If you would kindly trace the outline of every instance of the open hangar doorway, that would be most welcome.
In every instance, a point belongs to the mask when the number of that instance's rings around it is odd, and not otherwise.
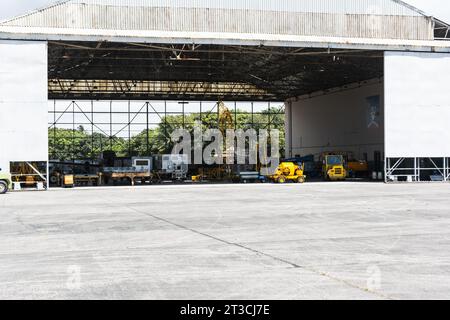
[[[324,62],[311,77],[310,89],[286,101],[286,149],[289,156],[295,159],[303,159],[309,163],[308,167],[309,175],[321,179],[326,177],[323,167],[327,155],[341,155],[347,172],[347,177],[365,180],[382,180],[384,169],[384,146],[385,136],[384,113],[384,51],[355,51],[351,57],[331,54],[328,61]]]
[[[139,155],[154,155],[148,143],[153,137],[144,133],[166,119],[167,113],[180,116],[179,122],[172,125],[170,129],[183,128],[187,114],[210,114],[218,122],[220,117],[214,105],[218,101],[226,101],[232,115],[235,128],[280,128],[280,118],[287,107],[286,124],[281,126],[287,147],[282,150],[282,158],[290,158],[298,154],[293,143],[297,128],[308,129],[307,136],[321,138],[335,131],[342,131],[345,139],[348,132],[354,130],[353,122],[354,110],[338,105],[335,110],[340,109],[337,114],[328,113],[334,120],[330,123],[318,123],[308,127],[302,124],[303,119],[312,124],[307,118],[295,119],[295,101],[322,92],[330,93],[339,88],[363,87],[367,84],[382,86],[383,68],[383,51],[368,50],[300,48],[220,45],[156,44],[73,42],[50,41],[49,46],[49,91],[50,107],[49,133],[50,159],[62,159],[60,155],[65,152],[65,158],[73,162],[84,162],[76,153],[81,146],[94,149],[95,141],[80,143],[80,138],[72,139],[73,145],[63,152],[58,147],[56,132],[59,124],[79,135],[78,129],[94,131],[102,131],[106,142],[99,148],[105,152],[120,132],[128,146],[127,157],[136,154],[131,142],[134,135],[143,134],[147,145]],[[376,115],[373,131],[383,132],[383,123],[379,120],[382,116],[382,92],[375,91],[366,97],[372,97]],[[238,117],[245,113],[248,119],[242,124]],[[330,145],[329,141],[318,141],[316,145]],[[117,121],[118,112],[128,119]],[[337,147],[348,143],[339,138]],[[91,162],[99,155],[92,152]],[[383,145],[373,147],[383,152]],[[216,127],[218,123],[207,123],[211,127]],[[280,101],[287,102],[283,107]],[[134,121],[137,117],[142,120]],[[79,117],[85,120],[80,122]]]
[[[324,178],[321,167],[328,155],[342,156],[347,173],[347,177],[361,179],[382,180],[384,168],[384,142],[385,138],[384,115],[384,89],[382,73],[379,77],[326,90],[318,91],[289,100],[286,104],[287,149],[292,158],[314,159],[317,167],[309,174],[314,176]]]

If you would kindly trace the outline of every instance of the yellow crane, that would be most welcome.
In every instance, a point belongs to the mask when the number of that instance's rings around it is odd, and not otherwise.
[[[217,180],[232,179],[233,174],[231,165],[226,164],[227,158],[233,158],[234,160],[235,152],[234,147],[228,150],[226,144],[226,140],[224,143],[223,150],[225,150],[222,155],[224,164],[212,167],[204,168],[200,169],[197,176],[192,176],[192,181],[197,182],[203,179],[212,180]],[[217,101],[218,117],[218,128],[225,139],[226,133],[228,129],[234,129],[234,122],[232,114],[228,108],[223,101]]]
[[[219,125],[219,129],[221,132],[223,136],[225,136],[228,129],[234,129],[234,124],[233,117],[230,111],[223,101],[219,101],[217,105],[218,107],[219,120],[218,118]]]

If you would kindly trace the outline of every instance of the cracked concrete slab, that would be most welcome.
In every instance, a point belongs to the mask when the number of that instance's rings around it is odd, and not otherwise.
[[[11,193],[0,197],[0,299],[310,299],[445,299],[450,294],[450,184],[436,184],[387,185],[383,184],[346,182],[275,185],[268,184],[242,185],[191,185],[102,188]]]

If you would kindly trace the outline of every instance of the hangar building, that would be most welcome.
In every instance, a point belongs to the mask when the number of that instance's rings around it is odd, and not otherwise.
[[[12,162],[49,162],[48,101],[55,100],[72,102],[80,100],[112,100],[135,101],[156,100],[285,102],[286,157],[344,149],[354,153],[356,157],[374,161],[379,157],[384,166],[386,181],[402,177],[409,181],[420,181],[424,170],[432,170],[441,182],[450,180],[450,94],[448,88],[450,81],[450,26],[401,1],[395,0],[229,0],[68,0],[52,5],[0,23],[0,167],[8,171]]]

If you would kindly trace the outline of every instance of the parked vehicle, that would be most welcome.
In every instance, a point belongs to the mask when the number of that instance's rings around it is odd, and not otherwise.
[[[346,179],[347,173],[344,156],[337,154],[325,154],[321,157],[323,158],[322,167],[322,172],[324,179],[334,181],[341,181]]]
[[[0,170],[0,194],[4,194],[8,192],[8,190],[12,188],[12,179],[10,174],[1,172],[1,168]]]
[[[303,183],[306,181],[306,177],[304,174],[304,165],[299,165],[295,163],[291,162],[282,162],[279,166],[274,174],[267,177],[270,180],[276,183],[285,183],[289,181],[297,183]]]

